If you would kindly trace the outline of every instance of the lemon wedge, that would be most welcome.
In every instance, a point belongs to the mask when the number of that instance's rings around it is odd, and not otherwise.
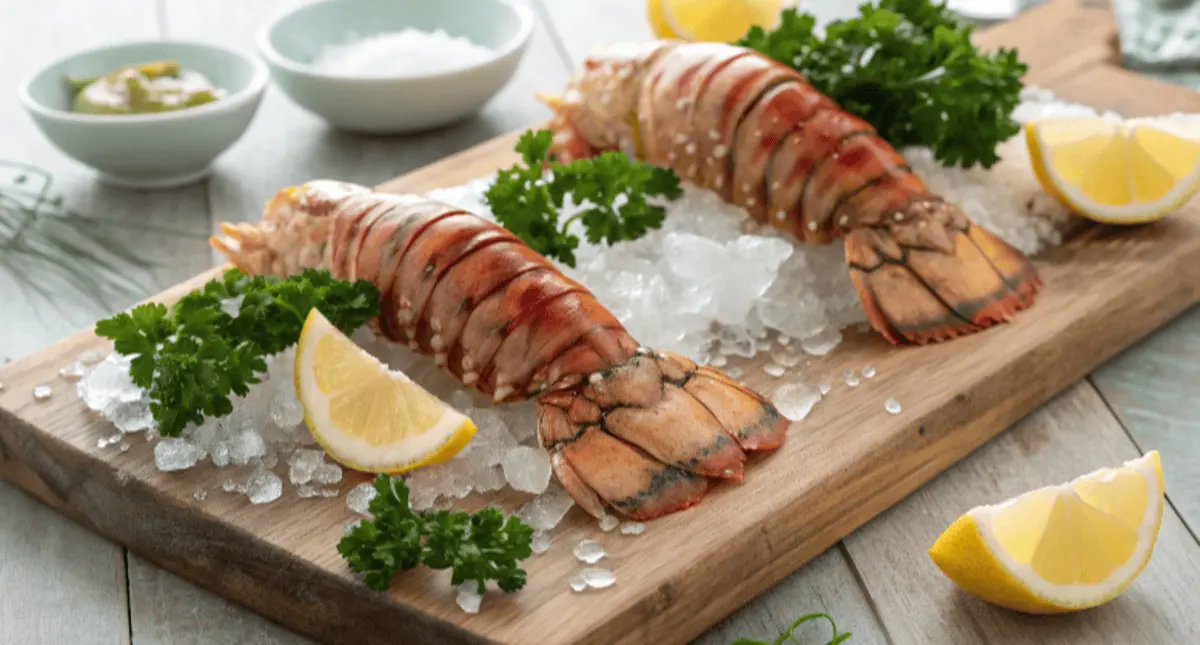
[[[402,373],[389,371],[385,365],[360,348],[314,308],[306,320],[297,347],[295,359],[295,387],[308,427],[316,440],[333,459],[346,466],[360,471],[395,473],[446,461],[460,451],[472,438],[476,427],[466,416],[437,399]]]
[[[1066,484],[1038,489],[995,505],[973,508],[954,522],[939,537],[928,553],[941,571],[964,590],[984,600],[1014,610],[1036,614],[1061,613],[1095,607],[1115,598],[1131,584],[1149,561],[1158,533],[1165,501],[1159,453],[1153,451],[1118,468],[1106,468],[1080,477]]]
[[[1044,189],[1080,215],[1102,223],[1117,224],[1139,224],[1159,220],[1185,204],[1200,188],[1200,141],[1175,128],[1168,119],[1136,119],[1124,121],[1102,117],[1058,118],[1029,122],[1024,129],[1035,175]]]
[[[783,0],[648,0],[647,8],[652,29],[658,38],[710,42],[733,42],[744,36],[751,26],[757,25],[769,29],[778,25]]]

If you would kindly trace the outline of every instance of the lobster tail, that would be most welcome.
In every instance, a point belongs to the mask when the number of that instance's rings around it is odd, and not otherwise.
[[[848,112],[808,83],[798,71],[753,51],[724,44],[659,41],[600,50],[587,59],[561,97],[541,97],[553,111],[554,153],[568,160],[606,150],[620,150],[656,165],[673,168],[684,180],[717,193],[724,201],[743,207],[753,219],[787,232],[804,243],[825,244],[843,235],[853,280],[871,324],[892,342],[922,344],[980,331],[1030,305],[1040,282],[1032,265],[1020,252],[972,223],[959,211],[932,194],[899,153],[866,121]]]
[[[545,394],[538,399],[539,437],[551,455],[551,464],[560,482],[585,511],[599,518],[607,506],[632,519],[648,519],[687,508],[699,502],[709,486],[708,478],[741,481],[747,452],[770,451],[783,444],[789,423],[771,404],[711,367],[701,367],[673,353],[641,351],[614,368],[592,373],[580,387]],[[634,476],[613,477],[614,472],[630,473]]]
[[[380,316],[372,323],[378,334],[428,356],[463,383],[502,402],[537,397],[539,438],[550,454],[555,475],[583,509],[599,517],[608,506],[627,516],[646,520],[699,503],[712,478],[741,480],[747,451],[767,451],[781,446],[789,423],[765,400],[711,367],[699,367],[683,358],[642,348],[584,286],[570,279],[514,235],[495,224],[451,206],[421,196],[380,194],[352,184],[321,181],[282,190],[268,203],[260,225],[222,223],[223,238],[212,237],[211,244],[247,273],[287,276],[308,268],[324,268],[339,278],[368,280],[381,290]]]
[[[1014,248],[966,218],[958,208],[939,200],[929,199],[915,203],[877,226],[853,229],[845,238],[846,255],[853,283],[872,327],[894,343],[924,344],[971,334],[1006,320],[1031,304],[1041,282],[1031,262]]]

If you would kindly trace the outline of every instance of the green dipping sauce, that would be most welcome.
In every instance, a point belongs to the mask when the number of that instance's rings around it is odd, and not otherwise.
[[[226,93],[197,72],[181,69],[177,62],[164,61],[123,67],[98,78],[65,79],[74,92],[72,112],[88,114],[140,114],[173,111],[190,108],[220,100]]]

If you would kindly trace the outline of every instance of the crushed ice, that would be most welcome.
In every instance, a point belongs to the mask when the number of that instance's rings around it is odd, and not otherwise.
[[[738,207],[723,203],[714,193],[685,185],[685,196],[668,206],[663,227],[636,240],[609,247],[582,242],[577,252],[577,269],[559,267],[589,288],[644,345],[674,351],[702,361],[718,336],[722,354],[752,355],[757,345],[746,333],[761,325],[786,335],[810,355],[825,355],[841,341],[841,329],[865,319],[846,270],[842,244],[795,245],[772,229],[757,226]],[[1057,227],[1067,220],[1067,212],[1043,192],[1032,172],[1028,152],[1020,135],[1000,145],[1001,161],[988,170],[947,168],[936,161],[928,149],[908,148],[901,153],[932,190],[961,207],[972,220],[1030,255],[1062,241]],[[1014,117],[1022,122],[1047,116],[1095,114],[1090,108],[1058,102],[1045,90],[1026,88]],[[484,177],[460,186],[431,191],[430,196],[487,217],[492,217],[482,196],[492,177]],[[731,331],[710,328],[714,321]]]

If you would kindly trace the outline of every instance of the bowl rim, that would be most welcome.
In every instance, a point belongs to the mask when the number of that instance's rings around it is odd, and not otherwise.
[[[280,22],[292,15],[316,6],[346,0],[314,0],[279,12],[257,31],[255,41],[261,54],[272,66],[277,66],[297,75],[320,80],[348,82],[386,82],[435,79],[488,67],[515,54],[526,47],[532,36],[534,25],[533,11],[525,4],[516,0],[487,0],[498,5],[504,6],[516,16],[520,22],[519,30],[509,41],[496,49],[487,59],[465,66],[440,71],[384,75],[374,74],[338,74],[319,71],[314,66],[296,61],[278,52],[270,42],[270,36]]]
[[[270,76],[269,68],[259,59],[240,50],[209,42],[189,39],[140,39],[113,43],[74,51],[38,68],[21,82],[18,89],[19,98],[28,111],[57,120],[84,123],[142,123],[192,119],[208,114],[238,110],[255,101],[265,92]],[[58,66],[73,58],[84,57],[105,51],[144,45],[185,45],[219,51],[231,55],[251,69],[251,78],[245,87],[217,101],[185,109],[163,112],[132,114],[86,114],[49,107],[34,99],[30,92],[31,85],[50,68]]]

